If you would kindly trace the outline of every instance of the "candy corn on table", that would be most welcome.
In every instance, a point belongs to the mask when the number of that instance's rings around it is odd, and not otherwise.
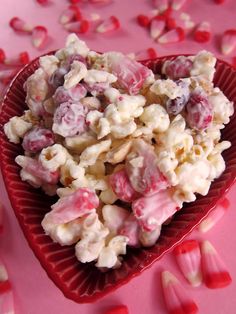
[[[173,23],[181,23],[181,30],[159,40],[153,39],[163,26],[159,24],[150,31],[150,27],[145,27],[149,22],[150,18],[157,14],[155,5],[165,5],[168,1],[137,0],[133,1],[122,0],[105,1],[78,1],[77,18],[80,13],[84,23],[76,24],[63,24],[58,22],[70,18],[68,11],[69,4],[77,1],[61,0],[38,1],[34,0],[1,0],[0,9],[0,46],[3,50],[9,63],[16,63],[21,66],[27,61],[27,55],[19,53],[27,52],[31,59],[63,46],[68,32],[73,31],[78,27],[79,35],[93,49],[97,51],[105,51],[112,50],[130,54],[139,59],[172,54],[192,54],[204,49],[212,52],[219,58],[235,64],[236,50],[234,40],[230,42],[232,52],[226,55],[222,53],[222,39],[226,31],[235,29],[236,4],[234,0],[217,1],[211,0],[186,0],[181,8],[170,15],[169,26],[171,30]],[[236,186],[232,187],[227,196],[229,203],[226,212],[222,218],[212,229],[205,233],[201,233],[197,229],[187,238],[201,241],[208,240],[215,248],[223,260],[232,278],[232,283],[225,288],[213,289],[207,288],[204,284],[199,287],[192,287],[183,276],[176,262],[176,258],[172,252],[167,254],[150,268],[114,292],[92,304],[78,304],[66,298],[48,277],[29,247],[14,215],[1,176],[0,181],[0,199],[4,206],[3,229],[0,235],[0,256],[6,266],[13,291],[16,314],[65,314],[81,313],[86,314],[104,314],[111,308],[123,304],[127,306],[130,314],[161,314],[168,313],[165,305],[161,283],[161,271],[169,271],[180,280],[181,285],[185,288],[189,297],[194,300],[199,309],[199,313],[208,314],[234,314],[236,306],[236,238],[235,229],[236,213],[234,204],[236,200]],[[5,83],[14,72],[3,73],[0,66],[0,81]],[[23,31],[18,29],[22,24],[15,21],[8,25],[13,16],[24,20]],[[181,13],[188,13],[187,18]],[[6,88],[1,83],[1,89]],[[183,29],[186,35],[181,34]]]

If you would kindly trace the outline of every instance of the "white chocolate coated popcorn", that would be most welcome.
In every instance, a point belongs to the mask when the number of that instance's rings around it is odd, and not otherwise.
[[[26,132],[32,128],[32,123],[26,121],[21,117],[20,117],[14,116],[16,117],[12,117],[4,126],[4,131],[10,142],[11,142],[16,144],[20,142],[20,138],[23,138]]]
[[[165,109],[160,105],[158,104],[152,104],[144,108],[144,111],[140,118],[141,121],[144,122],[147,127],[155,132],[164,132],[168,129],[170,122],[169,116]]]
[[[71,88],[78,84],[81,80],[85,78],[87,74],[87,69],[84,63],[77,61],[73,61],[72,65],[71,66],[71,70],[64,76],[65,80],[64,83],[64,87],[67,89]]]
[[[61,166],[65,164],[67,159],[69,158],[69,154],[65,148],[61,145],[59,144],[55,144],[53,145],[43,149],[40,154],[39,157],[39,159],[43,166],[51,171],[55,171]]]

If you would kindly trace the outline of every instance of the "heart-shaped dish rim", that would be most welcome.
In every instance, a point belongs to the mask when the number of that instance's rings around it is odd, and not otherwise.
[[[207,196],[198,198],[194,203],[189,204],[176,214],[174,218],[168,226],[164,226],[161,236],[156,245],[149,249],[129,249],[129,253],[125,258],[120,270],[112,270],[104,274],[94,270],[92,265],[82,265],[77,261],[76,265],[63,272],[61,264],[56,264],[55,256],[62,259],[62,265],[67,265],[72,258],[71,262],[76,263],[72,257],[73,253],[73,248],[69,247],[58,247],[57,243],[55,246],[50,238],[42,234],[43,230],[39,222],[38,217],[30,216],[29,221],[34,221],[36,227],[32,229],[24,213],[24,206],[30,206],[34,209],[36,205],[45,202],[49,202],[49,198],[46,195],[41,201],[39,192],[34,192],[27,184],[22,182],[19,175],[19,168],[14,161],[14,157],[19,154],[20,146],[8,142],[3,130],[3,125],[16,113],[8,105],[14,104],[18,101],[22,103],[23,87],[23,83],[27,77],[33,73],[38,66],[38,57],[21,70],[12,82],[3,100],[0,117],[0,164],[6,188],[14,211],[30,247],[51,279],[61,290],[65,296],[79,303],[86,303],[93,302],[125,284],[134,277],[140,274],[185,238],[208,214],[213,209],[235,181],[236,173],[236,151],[233,146],[228,150],[224,154],[226,161],[229,159],[226,169],[219,179],[214,181]],[[235,92],[229,90],[226,96],[231,95],[230,100],[236,101],[236,71],[227,63],[218,59],[216,74],[214,80],[217,86],[220,85],[225,86],[225,90],[235,85]],[[160,69],[160,64],[167,60],[175,58],[179,55],[172,55],[151,60],[142,61],[143,64],[153,69],[156,74]],[[230,126],[235,119],[235,113],[229,125],[224,129],[223,134],[226,134],[225,139],[229,134],[236,146],[236,134],[235,137]],[[18,194],[23,191],[24,195],[37,197],[33,201],[24,199],[26,205],[22,205],[21,198]],[[82,293],[80,285],[80,276],[87,284],[89,293]],[[52,248],[52,252],[44,253],[39,243],[44,241],[46,247]],[[73,282],[73,271],[76,272],[78,267],[79,274]],[[233,79],[233,83],[227,84],[229,75]],[[97,277],[97,282],[93,277],[95,273]],[[90,291],[95,283],[94,291]],[[63,254],[67,257],[63,259]],[[75,285],[78,281],[78,287]]]

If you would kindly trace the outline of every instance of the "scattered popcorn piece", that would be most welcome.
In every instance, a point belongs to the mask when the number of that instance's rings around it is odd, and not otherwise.
[[[169,190],[162,190],[155,194],[147,197],[142,197],[136,200],[132,204],[132,209],[134,214],[143,230],[148,231],[152,231],[160,226],[179,209],[177,203],[172,199]]]
[[[177,28],[170,30],[165,33],[157,39],[157,42],[161,44],[176,43],[184,40],[185,36],[185,33],[183,29],[184,28],[178,27]]]
[[[201,22],[197,27],[194,32],[194,40],[200,43],[203,43],[208,42],[211,38],[211,26],[209,22]]]
[[[92,145],[88,147],[84,150],[80,156],[80,165],[83,167],[91,166],[91,165],[95,164],[96,161],[100,154],[101,154],[108,151],[110,147],[111,143],[111,140],[105,140],[103,141],[102,141],[97,144]]]
[[[161,275],[163,292],[166,305],[167,308],[169,313],[189,313],[194,314],[198,312],[198,308],[196,304],[188,295],[184,288],[180,283],[178,279],[171,273],[168,271],[163,271]]]
[[[204,282],[208,288],[214,289],[219,288],[221,288],[227,286],[231,283],[232,280],[230,275],[223,262],[215,249],[209,241],[204,241],[201,243],[202,265],[202,269]]]
[[[234,51],[234,50],[236,46],[236,29],[230,29],[228,30],[227,30],[223,33],[221,45],[221,52],[225,55],[227,55]]]
[[[105,33],[109,32],[114,31],[120,28],[120,23],[119,19],[115,16],[111,16],[106,20],[105,20],[96,28],[96,32],[101,33]]]
[[[10,142],[11,142],[16,144],[20,142],[20,138],[23,138],[26,132],[30,130],[32,127],[32,123],[28,122],[23,119],[23,117],[19,117],[15,116],[16,117],[12,117],[4,126],[4,131]]]
[[[216,207],[216,208],[212,210],[204,220],[202,220],[198,227],[198,230],[203,233],[207,232],[208,231],[214,227],[217,222],[223,217],[226,211],[229,206],[229,202],[227,198],[224,198]]]
[[[199,244],[196,240],[187,240],[177,246],[174,250],[174,254],[179,267],[184,276],[189,282],[192,286],[196,287],[200,285],[201,285],[202,281],[201,264],[201,254]]]

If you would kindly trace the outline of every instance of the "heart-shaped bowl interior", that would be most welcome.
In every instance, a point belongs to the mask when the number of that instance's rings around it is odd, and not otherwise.
[[[39,67],[38,58],[24,68],[18,75],[12,83],[4,99],[1,110],[0,119],[1,128],[0,133],[0,157],[1,167],[6,187],[13,209],[30,246],[49,276],[67,297],[79,303],[92,302],[121,286],[134,277],[140,274],[149,267],[190,233],[193,228],[211,211],[233,183],[236,176],[236,122],[235,115],[231,117],[231,121],[222,132],[222,138],[231,141],[232,145],[230,149],[226,150],[223,155],[226,162],[226,169],[219,179],[214,181],[207,196],[203,197],[198,197],[196,201],[185,206],[175,215],[170,224],[164,226],[157,244],[148,249],[129,249],[120,268],[106,272],[101,272],[92,263],[82,264],[76,259],[73,246],[63,247],[53,242],[50,237],[45,235],[41,223],[44,216],[56,199],[45,195],[42,191],[32,188],[28,183],[21,181],[19,173],[20,168],[14,161],[16,156],[23,153],[21,145],[16,145],[9,142],[3,131],[3,125],[14,115],[20,116],[27,107],[25,103],[25,93],[23,87],[24,82]],[[218,60],[214,80],[215,85],[219,87],[230,100],[236,102],[236,71],[227,63]],[[150,61],[142,61],[156,73],[160,73],[161,64],[168,59],[173,59],[174,55]]]

